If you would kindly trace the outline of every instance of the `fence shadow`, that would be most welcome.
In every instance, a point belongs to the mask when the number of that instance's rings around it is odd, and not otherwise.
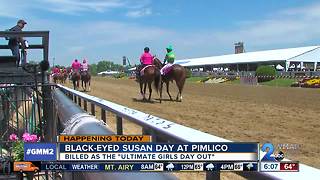
[[[150,101],[136,98],[132,98],[133,102],[138,102],[147,103],[154,104],[159,102],[154,101],[151,99]]]

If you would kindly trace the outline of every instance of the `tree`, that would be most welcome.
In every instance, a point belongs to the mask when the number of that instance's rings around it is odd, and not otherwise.
[[[97,64],[91,64],[89,68],[90,70],[91,75],[95,75],[93,76],[97,75]]]
[[[113,62],[109,61],[99,61],[97,65],[97,72],[108,71],[121,71],[123,68],[123,66],[118,64],[114,64]]]

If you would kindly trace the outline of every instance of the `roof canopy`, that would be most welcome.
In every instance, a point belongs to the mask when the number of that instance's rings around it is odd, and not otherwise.
[[[234,64],[262,62],[289,61],[296,62],[304,61],[302,62],[320,62],[320,46],[307,46],[309,47],[304,47],[284,49],[271,50],[251,52],[236,54],[207,57],[190,59],[178,60],[174,64],[180,64],[183,66],[200,66],[207,65],[230,64]]]

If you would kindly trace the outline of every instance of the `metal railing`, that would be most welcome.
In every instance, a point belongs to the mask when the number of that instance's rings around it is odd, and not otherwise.
[[[232,142],[229,140],[225,139],[209,134],[184,126],[152,115],[114,103],[103,99],[80,92],[58,84],[57,87],[76,103],[84,108],[84,110],[88,112],[88,103],[90,103],[91,109],[91,114],[95,116],[95,107],[98,106],[101,110],[101,119],[106,123],[106,111],[113,112],[116,116],[116,124],[117,134],[119,135],[123,134],[123,127],[122,120],[125,119],[142,127],[142,134],[149,134],[153,136],[153,140],[157,142],[161,141],[162,142]],[[246,178],[253,179],[312,179],[315,177],[320,177],[320,170],[300,163],[300,171],[295,173],[287,172],[240,172],[236,174]],[[220,179],[219,171],[214,173],[208,172],[206,176],[206,180]]]
[[[0,31],[0,37],[8,37],[12,38],[21,37],[40,37],[41,39],[41,44],[37,44],[31,45],[27,48],[29,49],[43,49],[43,59],[44,61],[48,61],[49,47],[49,31],[25,31],[21,32],[13,31]],[[7,45],[0,45],[0,49],[9,49],[9,46]]]

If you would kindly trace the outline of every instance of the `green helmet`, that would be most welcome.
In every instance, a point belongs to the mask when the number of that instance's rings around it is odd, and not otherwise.
[[[165,49],[171,50],[172,51],[173,50],[172,45],[170,45]]]

